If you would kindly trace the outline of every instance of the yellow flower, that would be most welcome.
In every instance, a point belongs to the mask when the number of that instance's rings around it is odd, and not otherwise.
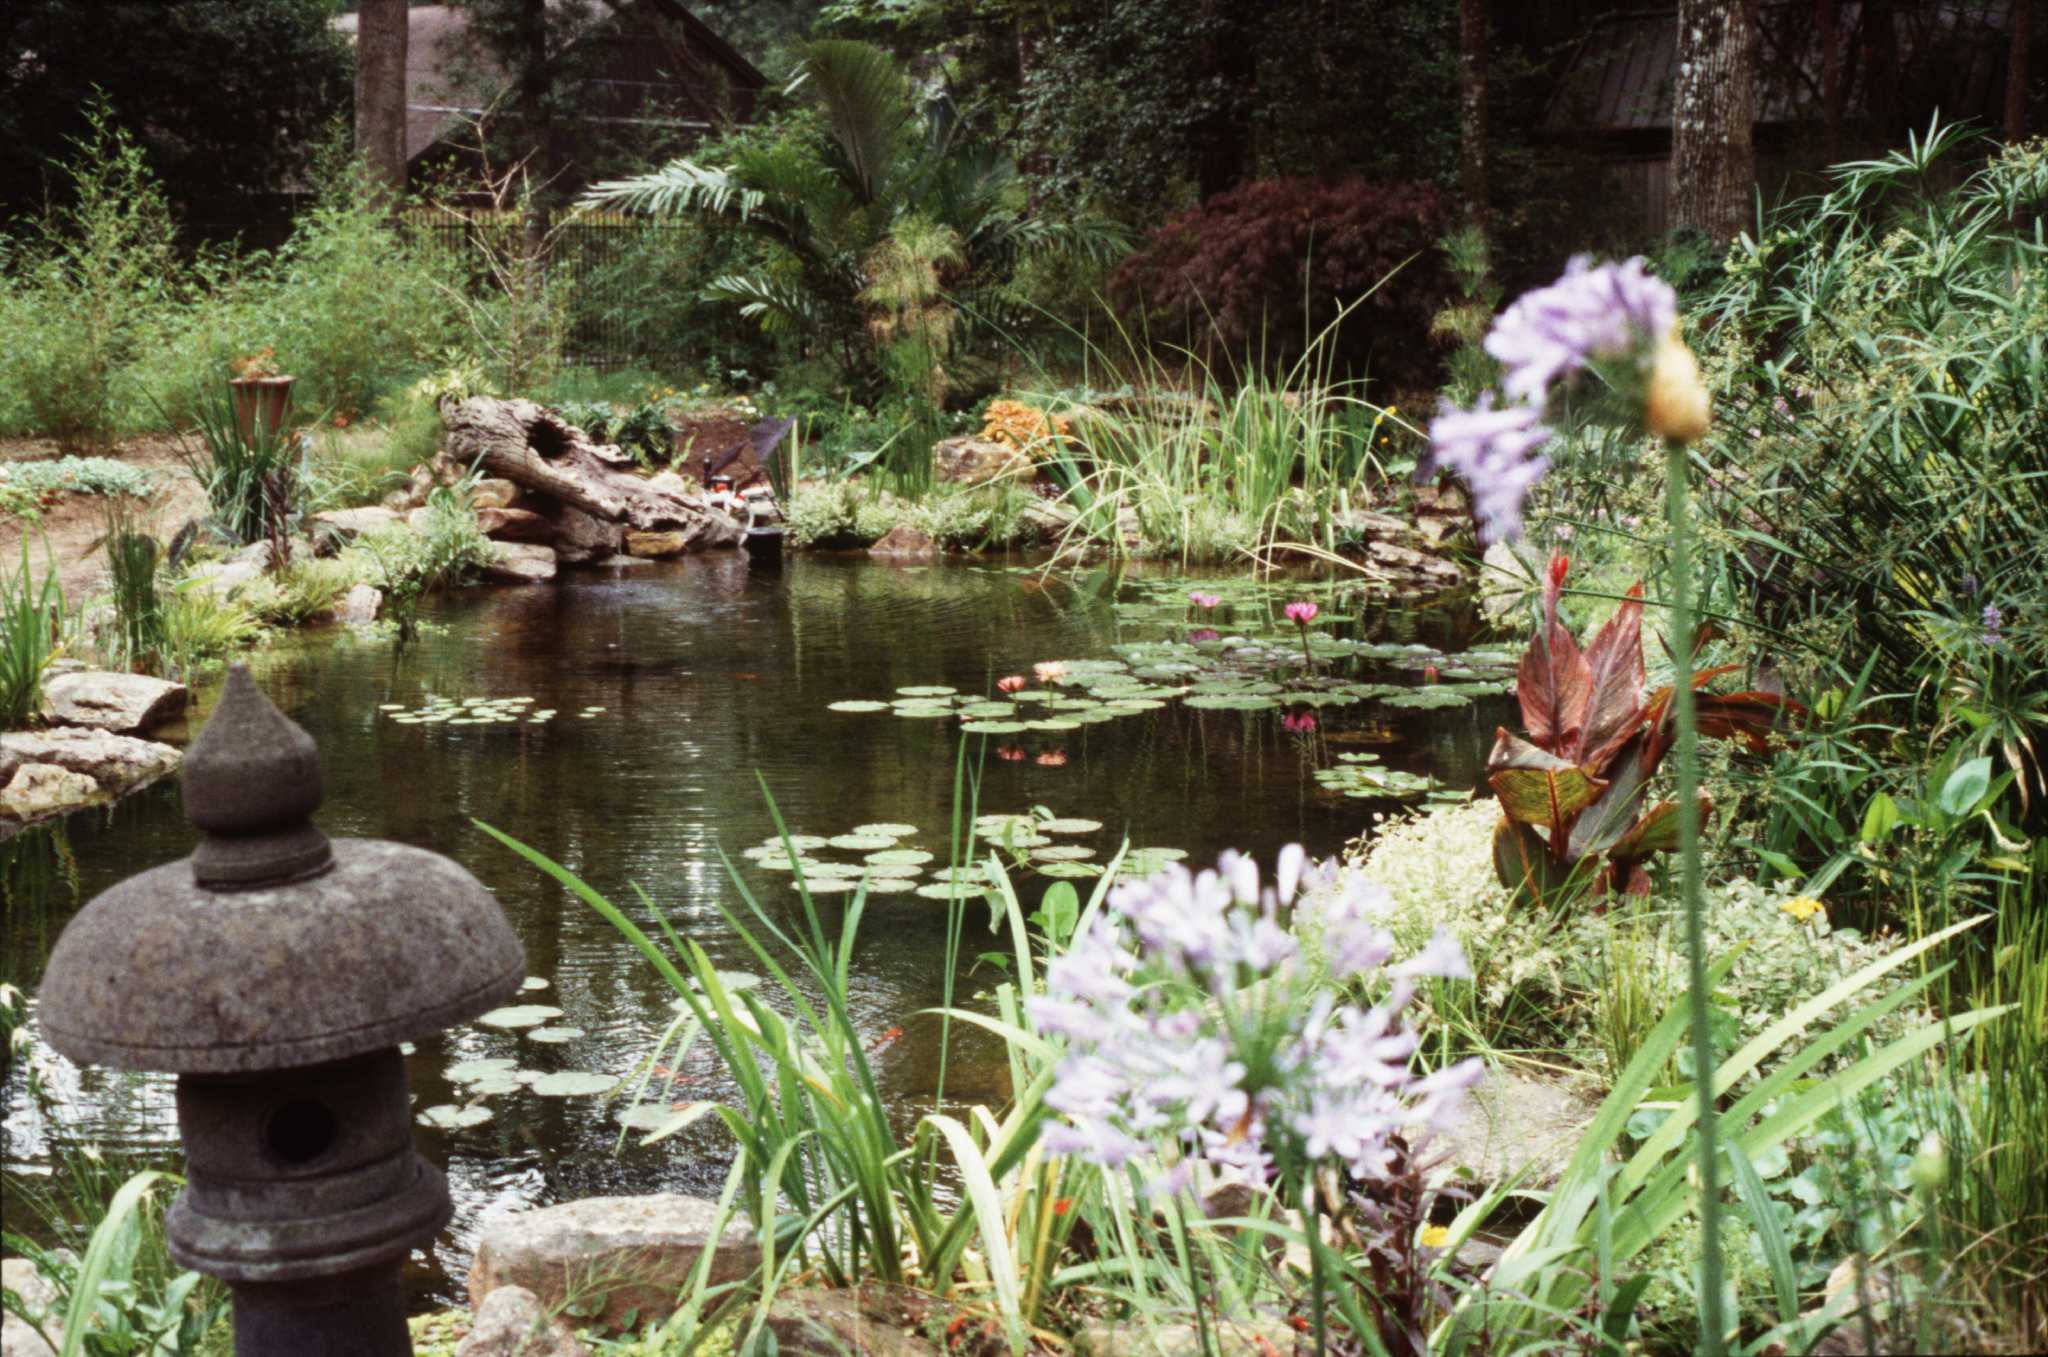
[[[1816,915],[1824,915],[1824,906],[1822,900],[1809,896],[1799,896],[1786,900],[1781,906],[1781,910],[1802,923]]]
[[[1444,1247],[1450,1240],[1450,1229],[1445,1226],[1432,1224],[1424,1227],[1421,1232],[1420,1242],[1423,1247],[1437,1249]]]

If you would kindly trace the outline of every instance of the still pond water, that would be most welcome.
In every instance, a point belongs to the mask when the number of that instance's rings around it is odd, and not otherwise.
[[[739,903],[719,853],[724,849],[765,904],[793,908],[792,879],[740,857],[775,832],[757,774],[795,832],[834,836],[877,821],[900,829],[893,846],[945,854],[961,723],[916,713],[831,711],[834,701],[896,701],[899,689],[942,685],[984,702],[1000,677],[1061,659],[1083,670],[1131,645],[1201,641],[1196,665],[1240,630],[1298,650],[1298,635],[1269,629],[1273,601],[1235,580],[1215,610],[1185,603],[1193,581],[1173,576],[1061,582],[998,567],[885,567],[862,559],[800,558],[774,573],[731,553],[633,569],[570,575],[553,588],[470,590],[437,602],[428,634],[400,655],[382,638],[329,631],[271,657],[257,675],[272,699],[320,743],[328,792],[320,822],[329,835],[395,839],[453,856],[495,893],[522,939],[534,990],[519,1000],[561,1009],[549,1026],[581,1032],[556,1042],[470,1024],[420,1046],[409,1063],[418,1108],[466,1102],[444,1071],[458,1062],[503,1057],[528,1070],[627,1073],[673,1016],[660,978],[599,916],[475,828],[480,819],[541,850],[623,904],[638,885],[724,969],[757,970],[716,911]],[[1260,674],[1183,672],[1220,690],[1221,709],[1135,698],[1111,720],[1092,715],[1073,680],[1035,728],[970,738],[982,812],[1050,811],[1104,825],[1057,841],[1106,859],[1118,844],[1184,850],[1196,864],[1233,845],[1266,857],[1291,839],[1330,854],[1393,804],[1318,783],[1315,772],[1366,766],[1426,774],[1450,789],[1472,787],[1506,700],[1485,694],[1427,709],[1337,694],[1332,705],[1261,705]],[[409,1279],[417,1302],[457,1297],[479,1222],[499,1212],[586,1196],[666,1189],[715,1192],[725,1165],[715,1118],[653,1148],[622,1144],[616,1105],[518,1090],[488,1099],[490,1121],[456,1131],[419,1127],[421,1149],[448,1173],[458,1214]],[[189,853],[195,839],[170,784],[0,848],[6,910],[0,978],[32,994],[50,944],[79,904],[131,873]],[[22,1218],[17,1186],[47,1173],[57,1151],[87,1146],[176,1166],[171,1080],[77,1068],[41,1047],[0,1067],[9,1228]],[[908,1116],[934,1093],[940,1025],[947,904],[906,891],[870,901],[854,971],[855,1019],[868,1031],[885,1091]],[[1323,666],[1354,683],[1418,684],[1425,647],[1455,653],[1469,644],[1470,618],[1454,610],[1411,610],[1358,589],[1324,592],[1318,632],[1362,651]],[[1005,1075],[996,1051],[956,1025],[946,1100],[1001,1102]],[[997,977],[972,959],[986,949],[986,909],[972,900],[958,992],[966,1002]],[[452,721],[437,703],[521,698],[525,701]],[[693,1060],[684,1097],[720,1096],[709,1067]],[[1188,657],[1182,651],[1123,652],[1138,669]],[[1019,880],[1028,909],[1047,883]],[[858,863],[864,854],[820,848],[819,855]],[[191,722],[194,731],[218,688],[208,687]]]

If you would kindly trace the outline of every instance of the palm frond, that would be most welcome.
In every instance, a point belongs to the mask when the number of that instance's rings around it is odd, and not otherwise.
[[[740,181],[730,170],[700,165],[680,157],[647,174],[596,183],[590,187],[579,201],[580,208],[605,208],[661,216],[700,212],[716,215],[734,214],[743,222],[766,202],[766,195]]]
[[[906,75],[887,51],[868,43],[846,40],[818,40],[805,46],[805,63],[811,86],[819,98],[846,174],[863,202],[875,202],[887,196],[891,175],[898,171],[908,129],[915,113]]]
[[[809,292],[764,277],[732,274],[716,278],[705,288],[706,298],[740,303],[741,314],[758,320],[764,330],[775,332],[811,324],[816,317],[814,304]]]

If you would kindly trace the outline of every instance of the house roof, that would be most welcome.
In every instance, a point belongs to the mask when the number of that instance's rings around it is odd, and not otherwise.
[[[1670,131],[1677,70],[1677,17],[1669,4],[1657,9],[1613,14],[1600,21],[1573,51],[1544,121],[1552,132],[1640,133]],[[1757,118],[1759,125],[1802,123],[1818,119],[1822,55],[1808,0],[1766,0],[1758,19],[1765,49],[1759,72],[1781,76],[1759,80]],[[1926,0],[1913,16],[1922,22],[1900,25],[1897,34],[1900,59],[1911,60],[1915,47],[1945,38],[1945,52],[1963,68],[1946,70],[1944,83],[1959,93],[1996,86],[2005,58],[1997,33],[1983,26],[1983,6],[1954,0]],[[1850,44],[1861,23],[1861,0],[1842,0],[1836,26],[1844,52],[1845,110],[1851,118],[1862,114],[1868,102]],[[1771,50],[1772,44],[1792,47],[1792,54]]]
[[[411,162],[480,115],[504,89],[509,77],[470,37],[467,10],[457,5],[415,6],[408,11],[406,158]],[[732,85],[751,91],[765,86],[766,77],[718,34],[673,0],[636,0],[682,28],[687,60],[713,65]],[[604,4],[578,42],[588,39],[634,5],[634,0],[626,0],[616,5]],[[679,82],[676,88],[697,103],[708,127],[719,111],[714,100]],[[353,45],[358,27],[357,13],[339,14],[331,23]],[[564,0],[548,0],[549,9],[559,8]]]

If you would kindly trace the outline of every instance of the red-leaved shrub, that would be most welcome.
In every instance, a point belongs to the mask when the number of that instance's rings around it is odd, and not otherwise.
[[[1354,180],[1336,182],[1283,178],[1249,182],[1166,221],[1120,267],[1111,285],[1120,302],[1145,312],[1153,338],[1183,339],[1271,369],[1289,362],[1347,304],[1388,280],[1348,317],[1335,338],[1338,368],[1396,388],[1430,387],[1439,375],[1428,323],[1453,293],[1436,241],[1450,225],[1445,196],[1427,183]]]

